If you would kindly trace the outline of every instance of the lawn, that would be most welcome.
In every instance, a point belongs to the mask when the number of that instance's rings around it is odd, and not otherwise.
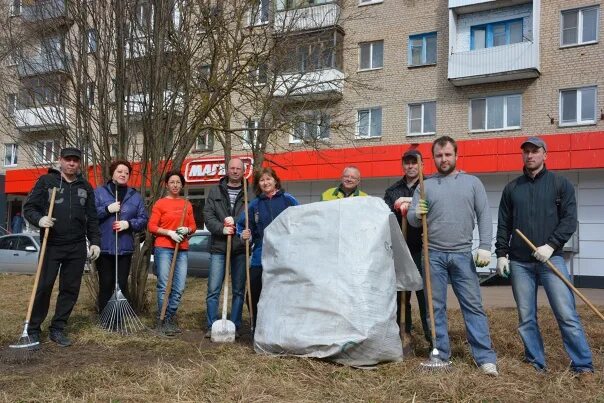
[[[427,356],[427,347],[418,331],[421,326],[417,322],[415,338],[415,356],[407,357],[401,362],[380,365],[374,370],[358,370],[314,359],[262,357],[254,352],[249,335],[245,335],[234,344],[217,345],[204,338],[206,280],[188,279],[183,303],[179,312],[179,322],[185,333],[172,339],[157,336],[150,332],[124,337],[104,332],[95,325],[96,316],[90,295],[84,285],[78,302],[70,320],[69,331],[75,342],[72,347],[62,349],[45,341],[35,360],[24,365],[0,362],[0,399],[7,401],[152,401],[156,402],[175,401],[251,401],[255,402],[294,401],[374,401],[514,401],[597,401],[604,402],[604,323],[583,305],[579,310],[594,356],[596,375],[587,379],[574,378],[568,369],[568,359],[563,349],[558,329],[550,310],[546,308],[540,309],[539,314],[550,372],[538,375],[529,365],[523,363],[522,344],[516,331],[517,317],[513,307],[487,310],[501,377],[495,378],[485,377],[474,366],[465,337],[461,316],[458,310],[451,311],[449,317],[454,369],[447,373],[426,373],[419,370],[419,365]],[[0,275],[1,302],[0,307],[0,344],[3,350],[19,338],[32,280],[30,276]],[[148,313],[142,318],[148,326],[152,326],[154,314]],[[150,299],[154,301],[153,284],[150,284]]]

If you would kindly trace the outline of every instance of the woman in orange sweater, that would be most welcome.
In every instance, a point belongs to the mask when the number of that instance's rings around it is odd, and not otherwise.
[[[185,286],[187,271],[188,246],[187,236],[197,230],[193,214],[192,206],[186,199],[179,197],[185,183],[183,175],[178,171],[171,171],[167,173],[164,181],[168,190],[168,194],[154,204],[148,225],[149,231],[156,236],[154,254],[154,260],[157,273],[157,288],[158,320],[160,315],[171,263],[177,242],[179,244],[171,292],[169,297],[164,326],[165,334],[181,333],[174,320]],[[185,210],[183,223],[181,225],[181,218]]]

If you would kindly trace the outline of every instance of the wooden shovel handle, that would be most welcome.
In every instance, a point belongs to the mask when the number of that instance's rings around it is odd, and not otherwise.
[[[250,320],[250,327],[253,331],[254,315],[252,304],[251,288],[250,271],[250,244],[249,239],[245,239],[245,246],[246,281],[246,287]],[[247,182],[244,177],[243,181],[244,201],[245,227],[247,231],[249,228],[248,195],[247,192]]]

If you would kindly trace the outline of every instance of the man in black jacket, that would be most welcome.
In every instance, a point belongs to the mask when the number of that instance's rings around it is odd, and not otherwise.
[[[418,157],[421,158],[421,154],[418,150],[412,149],[405,152],[402,158],[402,164],[404,172],[403,178],[395,183],[385,191],[384,200],[396,216],[400,225],[404,219],[405,221],[401,228],[406,228],[405,238],[413,259],[423,277],[421,260],[422,246],[422,229],[407,225],[406,219],[406,215],[415,190],[419,183],[419,170]],[[410,303],[411,295],[411,291],[397,292],[397,317],[400,324],[402,299],[403,293],[405,300],[405,333],[410,333],[412,328],[411,311],[411,307]],[[430,332],[427,321],[424,290],[416,291],[420,313],[422,326],[426,340],[430,343],[431,339]]]
[[[240,327],[244,300],[246,275],[245,270],[245,244],[235,234],[235,220],[243,210],[244,205],[243,180],[245,169],[242,159],[234,158],[228,162],[227,175],[220,180],[219,184],[210,190],[204,208],[204,218],[206,226],[211,233],[211,253],[207,296],[206,300],[207,308],[207,330],[205,337],[210,338],[212,325],[218,318],[219,298],[225,275],[225,264],[227,237],[232,236],[231,268],[232,292],[231,320],[235,325],[238,332]]]
[[[81,154],[80,150],[73,148],[63,148],[60,154],[60,170],[50,168],[47,174],[40,177],[25,202],[23,209],[25,217],[30,223],[39,227],[42,237],[45,231],[50,231],[48,238],[46,252],[36,293],[28,331],[31,338],[38,342],[40,338],[41,325],[47,315],[52,291],[56,278],[59,273],[59,291],[54,316],[49,328],[50,340],[65,348],[72,344],[64,332],[65,326],[78,297],[87,254],[86,238],[90,243],[90,259],[95,260],[100,254],[100,234],[93,189],[89,183],[79,174]],[[54,205],[53,217],[47,216],[50,205],[50,199],[53,187],[57,189]]]
[[[525,346],[525,359],[539,371],[545,370],[545,360],[543,343],[537,320],[537,288],[540,281],[545,290],[561,331],[564,346],[571,359],[571,369],[577,373],[593,372],[592,356],[575,305],[574,297],[570,289],[545,264],[549,259],[567,277],[569,277],[563,256],[563,246],[576,230],[577,209],[573,185],[565,178],[547,170],[545,164],[547,153],[546,143],[540,138],[530,137],[521,145],[524,164],[524,174],[506,185],[500,201],[496,244],[497,264],[497,274],[506,277],[511,273],[512,287],[519,314],[519,332]],[[538,248],[534,253],[515,233],[514,229],[520,229]]]

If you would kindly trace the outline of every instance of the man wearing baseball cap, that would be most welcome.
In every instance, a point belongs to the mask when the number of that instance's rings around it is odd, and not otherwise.
[[[49,231],[48,241],[35,298],[30,322],[28,330],[30,338],[35,341],[40,341],[41,326],[48,313],[52,290],[60,268],[59,291],[54,315],[49,328],[49,339],[64,348],[72,344],[65,334],[65,326],[78,297],[87,254],[86,238],[90,243],[90,259],[95,260],[100,255],[100,232],[92,186],[80,174],[81,150],[69,146],[60,150],[59,169],[50,168],[47,173],[39,178],[26,200],[23,209],[25,217],[32,224],[39,227],[42,237],[45,231]],[[51,196],[53,188],[57,188],[52,217],[48,216]]]
[[[511,274],[512,287],[519,317],[519,332],[524,345],[526,361],[534,366],[537,371],[544,371],[546,367],[543,343],[537,319],[537,286],[542,283],[561,331],[564,346],[571,360],[571,370],[578,374],[593,373],[592,356],[575,305],[574,297],[570,289],[545,264],[549,260],[568,278],[568,273],[563,256],[563,247],[576,230],[577,210],[574,188],[569,180],[546,169],[547,144],[540,137],[530,137],[520,145],[524,164],[523,174],[506,185],[500,202],[496,243],[497,273],[505,278]],[[538,247],[534,253],[515,233],[517,227]]]
[[[395,215],[399,223],[406,233],[404,235],[413,259],[423,278],[421,261],[422,243],[422,229],[407,225],[407,213],[414,193],[419,183],[419,163],[418,159],[421,159],[421,153],[416,149],[410,149],[405,152],[402,157],[403,178],[398,181],[388,188],[385,193],[384,200]],[[404,302],[405,322],[404,332],[410,335],[412,327],[410,298],[411,300],[411,291],[397,292],[397,317],[400,325],[402,310],[402,298],[404,294]],[[423,332],[427,341],[431,342],[430,332],[427,321],[424,291],[419,289],[416,294],[419,307]]]

